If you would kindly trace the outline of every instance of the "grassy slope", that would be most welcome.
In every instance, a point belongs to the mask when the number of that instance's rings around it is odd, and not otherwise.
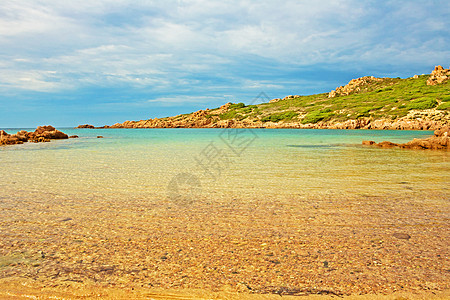
[[[396,119],[407,115],[411,109],[420,110],[434,108],[450,111],[450,81],[440,85],[432,86],[425,85],[428,75],[423,75],[416,79],[385,78],[382,82],[373,83],[363,87],[360,92],[345,96],[338,96],[334,98],[328,98],[328,93],[300,97],[292,99],[288,99],[273,103],[246,106],[242,103],[232,104],[228,112],[217,115],[222,119],[232,119],[241,120],[245,119],[277,122],[281,121],[286,122],[293,121],[305,123],[315,123],[319,121],[327,121],[331,120],[342,121],[364,117],[371,117],[375,119]],[[215,114],[215,110],[211,110],[210,114]]]

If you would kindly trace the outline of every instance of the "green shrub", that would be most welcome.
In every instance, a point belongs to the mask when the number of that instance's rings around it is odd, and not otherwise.
[[[427,97],[422,97],[412,101],[407,104],[407,109],[410,110],[414,109],[419,110],[428,109],[436,107],[438,103],[436,99],[435,98]]]
[[[450,110],[450,100],[449,102],[445,102],[440,104],[436,109],[441,110]]]
[[[450,95],[445,95],[441,97],[441,101],[444,102],[450,102]]]
[[[252,107],[246,107],[241,110],[243,113],[251,113],[252,111]]]
[[[332,114],[331,109],[323,109],[325,110],[313,111],[311,112],[306,115],[302,121],[303,124],[312,123],[316,123],[323,120],[326,120],[332,117],[333,116],[333,112]]]
[[[241,102],[241,103],[234,104],[236,103],[234,103],[229,106],[229,109],[235,109],[244,108],[245,106],[245,104]]]
[[[291,120],[299,114],[293,111],[288,111],[282,113],[272,114],[261,119],[262,122],[267,122],[269,121],[274,122],[278,122],[284,120]]]
[[[237,112],[235,111],[229,111],[225,113],[219,115],[219,118],[223,120],[233,119],[236,116]]]

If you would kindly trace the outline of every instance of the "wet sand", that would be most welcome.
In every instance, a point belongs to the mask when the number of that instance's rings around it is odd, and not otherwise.
[[[67,199],[49,194],[28,194],[19,199],[12,197],[1,197],[3,213],[0,223],[0,297],[14,297],[23,293],[38,293],[64,298],[94,298],[96,293],[106,298],[127,297],[133,295],[158,299],[193,299],[198,297],[224,299],[269,299],[273,297],[302,295],[339,296],[373,295],[392,297],[432,297],[444,298],[448,296],[450,267],[448,258],[449,240],[449,203],[445,193],[433,195],[428,199],[421,197],[406,194],[401,198],[385,198],[373,196],[343,197],[336,195],[279,197],[271,199],[246,199],[203,196],[190,203],[158,199],[153,200],[133,198],[120,202],[104,199]],[[172,290],[175,296],[165,295]]]

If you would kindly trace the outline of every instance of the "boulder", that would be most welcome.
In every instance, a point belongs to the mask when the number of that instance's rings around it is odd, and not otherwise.
[[[53,130],[55,131],[48,131],[44,132],[41,134],[36,137],[43,137],[49,139],[67,139],[69,138],[68,135],[58,130]]]
[[[49,125],[45,126],[38,126],[34,133],[38,135],[39,135],[45,132],[49,131],[53,131],[57,130],[52,126]]]
[[[79,138],[79,136],[77,135],[73,135],[68,137],[70,138],[68,139],[73,138]]]
[[[377,143],[374,141],[363,141],[362,144],[365,145],[373,145]]]
[[[46,139],[68,139],[68,135],[58,130],[57,130],[52,126],[40,126],[35,130],[34,135],[34,139],[38,139],[39,137],[43,137]]]
[[[0,139],[0,145],[11,145],[17,144],[21,144],[25,143],[21,140],[15,135],[11,135],[4,137]]]

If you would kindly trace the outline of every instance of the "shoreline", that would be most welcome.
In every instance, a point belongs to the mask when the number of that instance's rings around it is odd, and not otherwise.
[[[450,125],[450,114],[445,114],[441,116],[439,111],[433,110],[419,112],[413,111],[407,116],[395,120],[385,119],[373,119],[369,118],[351,119],[344,121],[320,121],[316,123],[309,123],[281,121],[277,122],[264,122],[256,120],[249,120],[245,119],[240,121],[235,119],[223,120],[214,120],[206,117],[206,111],[201,110],[193,113],[184,119],[178,120],[179,116],[159,119],[158,118],[146,120],[134,121],[130,121],[97,127],[88,124],[84,125],[79,125],[76,129],[84,128],[89,129],[137,128],[240,128],[245,129],[249,128],[253,129],[258,128],[283,129],[363,129],[386,130],[438,130]],[[437,115],[439,117],[436,121]]]

